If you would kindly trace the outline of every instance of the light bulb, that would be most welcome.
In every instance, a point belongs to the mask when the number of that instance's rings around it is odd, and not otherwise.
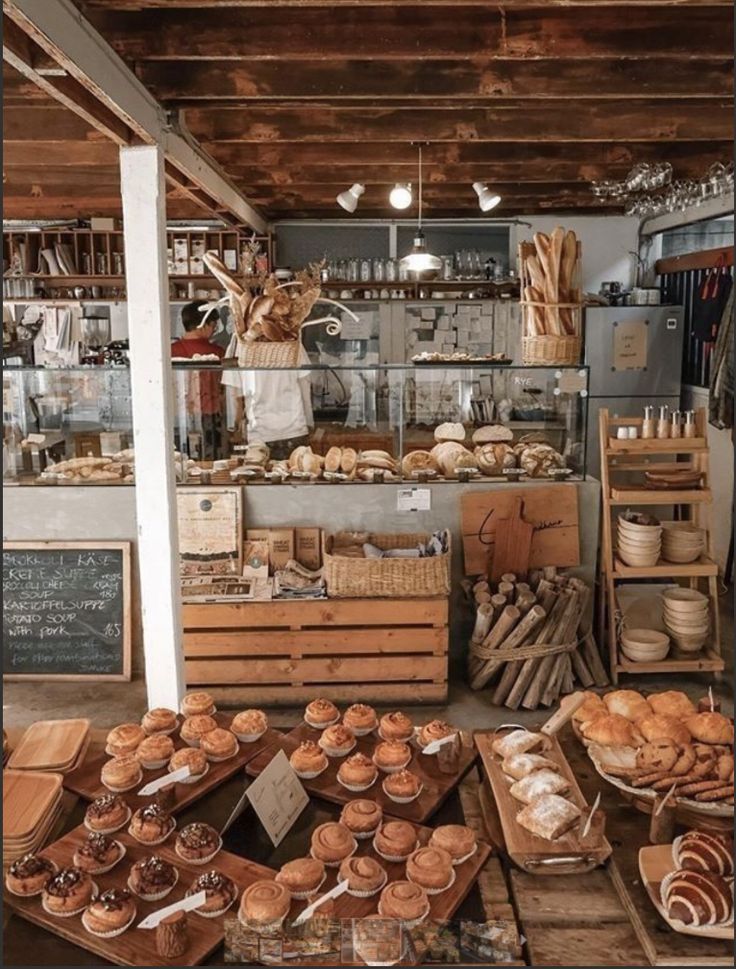
[[[501,199],[500,195],[494,193],[484,184],[479,182],[475,182],[472,187],[478,196],[479,206],[482,211],[486,212],[494,208],[500,203]]]
[[[355,212],[360,198],[365,193],[365,186],[359,183],[355,183],[347,190],[340,193],[336,196],[336,201],[342,208],[351,213]]]
[[[407,208],[411,205],[413,198],[411,185],[404,183],[396,183],[390,192],[389,199],[390,204],[393,208],[402,210]]]

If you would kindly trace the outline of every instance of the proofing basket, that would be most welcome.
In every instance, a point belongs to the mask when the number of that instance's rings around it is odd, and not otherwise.
[[[522,364],[529,365],[576,365],[580,362],[582,343],[582,337],[578,335],[567,335],[563,336],[551,335],[522,336]]]
[[[417,558],[386,558],[376,559],[342,556],[334,552],[342,546],[361,545],[367,542],[384,550],[398,548],[414,548],[420,543],[427,542],[430,537],[427,533],[380,534],[341,532],[323,537],[323,570],[328,597],[337,598],[412,598],[448,596],[450,591],[450,536],[448,532],[448,551],[437,556]]]
[[[288,368],[295,368],[299,366],[300,340],[277,342],[264,341],[242,342],[239,348],[239,361],[241,366],[263,369]]]

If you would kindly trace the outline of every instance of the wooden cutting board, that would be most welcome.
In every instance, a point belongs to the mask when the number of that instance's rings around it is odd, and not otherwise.
[[[3,838],[20,840],[32,834],[37,829],[53,806],[60,793],[62,784],[62,774],[5,770],[3,774]]]
[[[534,525],[523,518],[524,500],[521,496],[515,496],[509,517],[500,519],[497,525],[495,544],[492,559],[490,576],[492,581],[498,582],[504,573],[512,573],[520,579],[525,579],[528,573]]]
[[[9,768],[21,770],[40,770],[53,771],[72,767],[89,736],[90,719],[69,719],[67,720],[44,720],[36,722],[26,730],[9,760]]]

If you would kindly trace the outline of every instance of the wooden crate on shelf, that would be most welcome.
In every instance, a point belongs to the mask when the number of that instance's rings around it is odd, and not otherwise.
[[[193,687],[204,686],[221,702],[267,705],[299,705],[323,693],[338,702],[379,701],[390,703],[442,702],[447,698],[448,601],[445,597],[424,599],[358,599],[185,604],[183,610],[186,685]]]

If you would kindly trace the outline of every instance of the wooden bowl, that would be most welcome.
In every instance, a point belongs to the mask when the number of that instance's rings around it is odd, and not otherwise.
[[[677,588],[669,589],[662,593],[663,607],[672,614],[677,613],[684,615],[690,613],[696,613],[702,610],[704,606],[708,604],[709,600],[707,596],[697,590],[677,587]]]
[[[645,539],[631,538],[624,534],[619,533],[617,537],[617,543],[627,545],[633,550],[640,549],[644,550],[646,549],[661,548],[661,542],[659,538]]]
[[[701,556],[704,550],[702,546],[686,552],[680,551],[676,551],[667,548],[663,545],[661,552],[661,557],[666,561],[675,564],[686,564],[697,561]]]
[[[621,641],[629,647],[645,651],[648,649],[654,649],[669,645],[669,637],[664,633],[659,630],[642,628],[624,629],[621,634]]]
[[[633,526],[625,524],[619,520],[618,527],[618,534],[628,540],[633,541],[645,542],[650,541],[660,541],[662,530],[660,526]]]
[[[628,548],[619,546],[618,551],[619,558],[626,564],[632,567],[650,567],[656,565],[659,559],[659,548],[651,552],[631,551]]]
[[[670,647],[669,637],[666,637],[667,641],[663,646],[659,646],[655,649],[642,651],[632,647],[621,644],[621,651],[630,661],[643,663],[654,662],[658,662],[665,659],[669,653]]]
[[[681,636],[673,634],[672,639],[673,644],[677,651],[690,654],[695,653],[699,653],[704,645],[708,637],[707,632],[700,636]]]

